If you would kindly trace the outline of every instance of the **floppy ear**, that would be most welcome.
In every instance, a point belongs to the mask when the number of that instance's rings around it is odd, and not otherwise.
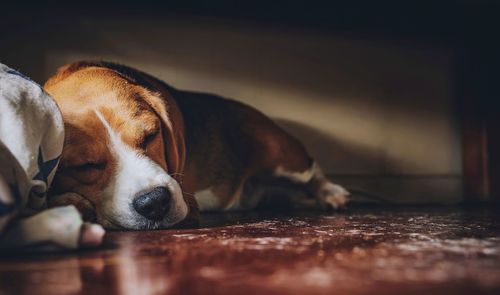
[[[186,151],[184,133],[184,122],[179,107],[173,98],[167,92],[152,92],[144,88],[140,87],[140,93],[143,98],[153,109],[160,118],[162,122],[162,134],[164,141],[164,146],[168,173],[172,175],[173,178],[182,183],[182,178],[184,171],[184,167],[186,156]]]

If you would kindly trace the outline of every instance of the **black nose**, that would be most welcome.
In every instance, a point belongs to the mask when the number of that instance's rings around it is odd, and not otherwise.
[[[162,220],[170,208],[171,199],[171,195],[169,191],[164,187],[155,187],[154,189],[148,192],[137,197],[133,202],[133,206],[136,211],[140,214],[148,219],[153,220]]]

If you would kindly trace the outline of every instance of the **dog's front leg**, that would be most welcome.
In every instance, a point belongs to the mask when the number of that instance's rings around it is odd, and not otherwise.
[[[0,248],[19,248],[28,246],[45,245],[49,244],[58,247],[69,249],[75,249],[81,247],[88,247],[97,246],[101,244],[105,231],[100,225],[94,224],[84,223],[78,210],[73,206],[66,206],[49,209],[30,217],[16,220],[3,234],[0,241]]]

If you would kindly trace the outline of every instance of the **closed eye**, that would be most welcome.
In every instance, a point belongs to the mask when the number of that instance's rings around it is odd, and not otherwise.
[[[77,165],[68,167],[68,169],[70,169],[79,172],[85,172],[97,170],[101,170],[105,169],[106,165],[106,162],[89,162],[81,165]]]
[[[159,130],[155,130],[155,131],[150,133],[145,136],[144,137],[141,143],[141,147],[144,148],[146,148],[149,144],[150,143],[158,136],[159,132]]]

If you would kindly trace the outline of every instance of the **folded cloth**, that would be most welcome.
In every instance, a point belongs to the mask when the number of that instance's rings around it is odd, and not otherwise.
[[[11,245],[27,245],[32,243],[53,242],[65,248],[77,248],[83,222],[75,208],[54,208],[44,212],[38,213],[47,208],[47,192],[56,170],[62,151],[64,139],[64,126],[61,114],[55,101],[35,82],[16,71],[0,63],[0,235],[0,247]],[[9,227],[6,233],[2,233],[7,225],[15,217],[15,225]],[[26,219],[18,219],[26,216],[32,216]]]

